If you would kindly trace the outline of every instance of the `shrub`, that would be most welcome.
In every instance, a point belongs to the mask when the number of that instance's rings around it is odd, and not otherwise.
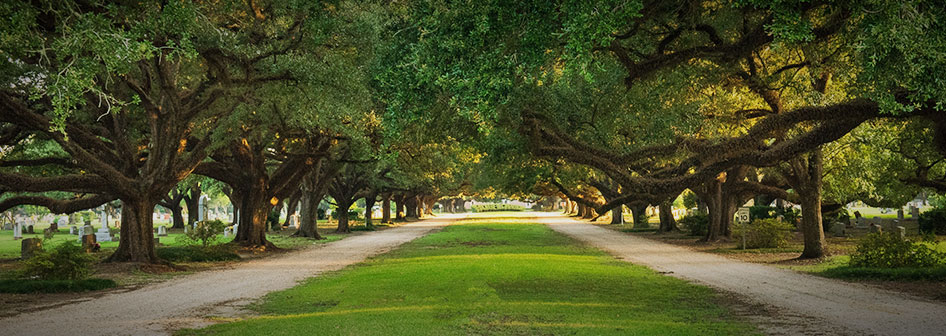
[[[770,219],[757,219],[746,225],[733,224],[733,235],[736,240],[741,242],[744,235],[746,248],[773,248],[784,247],[789,241],[791,237],[791,231],[794,227],[793,225],[776,219],[768,218]]]
[[[239,260],[240,256],[227,248],[219,247],[206,248],[194,246],[177,246],[175,247],[163,247],[156,249],[156,254],[162,259],[173,262],[203,262],[218,261]]]
[[[778,215],[776,213],[778,208],[770,206],[752,206],[748,208],[750,213],[750,218],[754,220],[757,219],[763,219],[774,218]]]
[[[37,293],[53,293],[74,292],[100,290],[118,286],[115,281],[108,279],[103,279],[91,278],[93,279],[71,280],[30,280],[12,279],[0,280],[0,293],[14,293],[18,294]]]
[[[689,231],[691,236],[702,236],[707,234],[708,227],[709,223],[709,219],[708,215],[699,213],[693,213],[683,218],[679,221],[681,225]]]
[[[219,220],[206,220],[206,221],[195,222],[195,227],[191,229],[183,236],[181,238],[185,244],[191,245],[195,245],[199,244],[204,247],[209,246],[217,240],[217,235],[221,233],[227,226],[225,223]]]
[[[473,212],[479,212],[502,211],[524,211],[525,209],[523,206],[510,204],[505,204],[498,203],[494,204],[485,204],[473,205],[472,208]]]
[[[920,214],[918,222],[920,231],[925,232],[942,235],[946,235],[946,208],[936,208]]]
[[[25,276],[34,276],[44,280],[76,280],[85,278],[91,273],[94,257],[86,253],[81,246],[70,240],[62,243],[54,248],[50,251],[40,251],[34,256],[23,263],[24,267],[23,272]]]
[[[351,220],[355,220],[359,219],[362,214],[366,211],[362,208],[354,207],[348,210],[349,218]]]
[[[915,242],[902,238],[898,234],[886,233],[874,233],[866,236],[861,240],[855,250],[851,255],[850,266],[855,267],[895,268],[914,267],[931,267],[946,265],[946,254],[933,249],[923,242]]]

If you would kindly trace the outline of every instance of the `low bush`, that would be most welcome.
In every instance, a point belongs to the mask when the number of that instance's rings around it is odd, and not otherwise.
[[[920,231],[923,232],[941,235],[946,235],[946,208],[936,208],[920,214],[918,222]]]
[[[693,213],[681,219],[679,222],[692,236],[702,236],[707,234],[708,227],[709,223],[709,219],[708,215],[699,213]]]
[[[741,242],[744,236],[745,240],[745,247],[754,249],[759,248],[777,248],[786,246],[790,240],[792,235],[791,230],[795,227],[791,224],[776,219],[770,218],[768,219],[757,219],[745,225],[734,224],[732,227],[733,235],[737,242]]]
[[[115,281],[108,279],[103,279],[91,278],[93,279],[67,280],[9,279],[0,280],[0,293],[14,293],[18,294],[37,293],[54,293],[75,292],[101,290],[118,286]]]
[[[782,215],[784,221],[788,223],[795,223],[797,218],[799,217],[799,213],[794,208],[782,208],[770,206],[749,206],[750,216],[751,220],[762,219],[777,218]]]
[[[93,263],[95,258],[85,252],[83,248],[71,240],[69,240],[60,244],[51,250],[47,251],[39,251],[31,258],[23,262],[23,275],[30,277],[36,277],[42,280],[77,280],[85,278],[91,273]]]
[[[946,265],[946,254],[935,250],[923,242],[915,242],[902,238],[898,234],[884,233],[874,233],[866,236],[860,241],[855,250],[851,255],[850,267],[896,268],[922,268]]]
[[[946,278],[946,265],[920,268],[915,267],[895,268],[860,267],[844,266],[828,269],[818,273],[827,277],[847,279],[863,279],[865,278],[883,280],[917,280],[940,281]]]
[[[182,239],[184,244],[191,245],[199,245],[206,247],[214,243],[217,239],[217,235],[223,232],[227,225],[223,222],[219,220],[206,220],[206,221],[195,222],[195,227],[191,229],[178,239]]]
[[[356,207],[352,207],[348,212],[350,221],[351,220],[356,220],[360,218],[363,213],[364,213],[365,209]]]
[[[472,211],[475,212],[505,211],[524,211],[525,209],[523,206],[510,204],[505,204],[497,203],[495,204],[481,204],[472,206]]]
[[[170,247],[161,247],[156,249],[156,253],[159,258],[172,262],[202,262],[221,261],[238,260],[242,258],[226,246],[207,247],[193,246],[172,246]]]

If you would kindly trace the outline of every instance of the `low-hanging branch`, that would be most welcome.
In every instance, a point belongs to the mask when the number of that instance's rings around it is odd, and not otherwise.
[[[553,159],[563,158],[573,162],[599,169],[616,181],[626,190],[633,190],[614,199],[597,209],[600,213],[635,200],[656,200],[698,185],[722,172],[739,165],[759,167],[769,167],[807,152],[840,138],[867,120],[878,118],[903,118],[917,116],[931,115],[937,112],[933,104],[927,104],[911,112],[894,116],[883,114],[877,104],[868,100],[858,99],[829,106],[815,106],[799,108],[792,111],[768,116],[753,125],[745,135],[714,141],[703,139],[679,139],[672,145],[660,145],[641,149],[628,154],[617,154],[599,148],[593,151],[587,150],[590,146],[540,120],[534,113],[524,113],[524,123],[520,131],[530,138],[530,147],[536,155]],[[650,171],[660,171],[660,175],[633,169],[632,164],[644,160],[654,161],[655,157],[641,155],[631,160],[632,155],[658,153],[657,159],[665,158],[669,162],[666,166]],[[766,145],[766,140],[796,129],[796,135]],[[671,160],[684,155],[684,160]]]

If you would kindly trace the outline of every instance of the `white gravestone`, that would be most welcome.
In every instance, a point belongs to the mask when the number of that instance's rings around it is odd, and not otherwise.
[[[290,223],[289,228],[292,229],[297,229],[299,225],[299,216],[298,214],[294,214],[290,216]]]
[[[67,216],[63,216],[58,219],[57,225],[61,227],[64,227],[68,225],[68,221]]]
[[[17,240],[22,239],[22,224],[18,222],[14,224],[13,231],[13,236],[14,240]]]
[[[78,235],[78,231],[76,226],[69,226],[71,236],[72,235]]]
[[[225,238],[229,237],[231,228],[229,227],[225,227],[223,233],[224,238]]]
[[[207,199],[210,198],[206,195],[201,195],[201,196],[198,201],[198,221],[203,221],[207,220],[208,210]]]
[[[166,226],[163,225],[158,227],[158,236],[168,236],[167,230]]]
[[[110,231],[108,225],[108,214],[103,210],[100,215],[101,219],[101,226],[99,230],[95,234],[97,242],[102,242],[111,241],[111,236]]]

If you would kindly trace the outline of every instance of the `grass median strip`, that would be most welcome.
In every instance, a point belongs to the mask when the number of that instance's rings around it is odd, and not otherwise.
[[[519,218],[469,219],[407,244],[396,250],[338,272],[309,280],[293,288],[268,295],[260,304],[253,306],[262,316],[196,330],[184,330],[179,334],[290,335],[305,333],[358,335],[473,335],[575,334],[579,335],[634,334],[672,335],[677,334],[754,334],[756,329],[732,318],[726,309],[715,304],[710,289],[658,274],[646,268],[625,263],[538,224]]]

